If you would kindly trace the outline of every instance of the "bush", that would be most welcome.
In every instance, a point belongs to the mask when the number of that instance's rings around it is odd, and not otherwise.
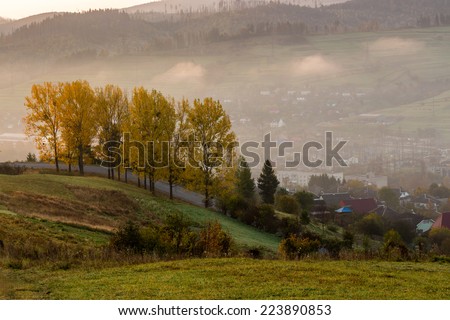
[[[238,210],[235,215],[236,215],[237,219],[243,223],[249,225],[255,225],[255,220],[259,213],[258,212],[258,208],[255,206],[250,206],[248,209],[244,210]]]
[[[142,252],[143,248],[143,240],[138,226],[131,221],[128,221],[126,224],[119,228],[117,232],[111,239],[111,245],[116,249],[120,251],[127,250],[131,250],[136,253]]]
[[[20,175],[22,174],[26,171],[26,167],[22,166],[15,166],[9,163],[2,163],[4,164],[0,164],[0,174],[9,175]]]
[[[441,244],[441,248],[440,246],[441,253],[446,255],[450,255],[450,238],[447,238],[449,239],[445,239]]]
[[[430,231],[429,237],[431,241],[437,248],[439,253],[447,255],[450,255],[450,230],[445,228],[438,228]]]
[[[354,234],[349,231],[346,230],[343,235],[343,247],[348,249],[352,249],[354,241]]]
[[[411,222],[405,221],[396,221],[391,225],[391,229],[392,229],[398,232],[403,240],[407,243],[412,243],[415,237],[415,224],[414,226]]]
[[[446,239],[450,239],[450,230],[445,228],[435,228],[437,229],[432,229],[429,234],[429,238],[431,239],[432,243],[437,245],[440,246]]]
[[[186,219],[182,213],[176,212],[169,215],[166,220],[166,223],[162,230],[165,234],[167,238],[168,246],[172,246],[175,252],[178,254],[185,252],[183,242],[185,239],[186,235],[189,231],[190,222]]]
[[[336,239],[325,239],[323,240],[322,241],[322,247],[327,250],[330,256],[331,257],[337,259],[335,258],[339,258],[339,254],[341,250],[344,246],[344,242],[340,240]]]
[[[300,237],[296,235],[290,235],[289,237],[282,240],[279,247],[279,252],[283,258],[288,260],[299,259],[311,253],[316,252],[320,248],[321,244],[320,240],[310,238],[306,236],[302,236]]]
[[[248,249],[245,253],[246,256],[251,258],[254,259],[261,259],[263,256],[262,250],[259,248],[250,248],[252,249]]]
[[[337,226],[332,224],[328,225],[327,224],[327,229],[332,232],[336,233],[338,230]]]
[[[241,210],[245,210],[248,208],[248,204],[246,200],[241,196],[237,194],[232,194],[234,195],[230,195],[219,197],[217,198],[216,202],[216,206],[221,210],[223,214],[228,214],[234,218],[238,217],[237,216],[237,212]]]
[[[242,196],[237,195],[233,196],[229,199],[228,207],[228,210],[231,216],[231,217],[236,218],[238,217],[237,212],[239,211],[246,210],[250,207],[249,206],[247,202]]]
[[[275,211],[272,205],[266,204],[264,204],[257,208],[257,211],[255,211],[256,216],[255,217],[254,223],[256,227],[270,233],[276,233],[279,227],[280,223],[275,214]]]
[[[382,236],[384,233],[384,228],[382,220],[377,214],[373,213],[366,215],[362,220],[356,223],[356,227],[359,231],[365,235],[375,235]]]
[[[230,254],[233,242],[230,234],[224,231],[218,222],[209,223],[203,228],[197,232],[190,230],[188,221],[181,215],[176,213],[168,216],[166,223],[162,226],[152,225],[141,229],[132,222],[128,222],[118,230],[111,240],[111,245],[115,250],[143,254],[154,254],[161,257],[166,256],[173,256],[177,257],[190,256],[200,256],[215,257],[226,256]]]
[[[300,219],[300,223],[303,225],[308,225],[310,222],[309,212],[306,210],[302,210],[301,212]]]
[[[403,241],[399,233],[391,228],[384,236],[384,243],[383,245],[384,253],[387,254],[388,258],[391,259],[393,258],[396,259],[402,258],[403,259],[408,257],[408,250]]]
[[[140,234],[142,239],[141,241],[142,245],[142,250],[148,253],[152,253],[161,256],[171,253],[173,253],[176,251],[175,246],[172,246],[170,237],[165,232],[164,227],[150,226],[140,230]]]
[[[276,209],[282,212],[293,214],[298,214],[299,210],[299,205],[297,201],[294,197],[289,195],[281,194],[282,195],[277,195],[275,199],[275,205]]]
[[[288,218],[282,218],[280,222],[279,223],[279,232],[281,236],[285,238],[292,234],[299,234],[301,231],[301,227],[296,220]]]
[[[232,243],[232,238],[229,233],[224,231],[221,226],[217,221],[213,223],[209,223],[200,231],[199,236],[198,246],[203,256],[210,257],[217,257],[226,256],[230,254]]]
[[[415,249],[416,247],[419,253],[419,254],[423,254],[428,253],[431,248],[431,242],[429,238],[422,236],[418,236],[420,237],[415,238],[413,244],[414,242]]]

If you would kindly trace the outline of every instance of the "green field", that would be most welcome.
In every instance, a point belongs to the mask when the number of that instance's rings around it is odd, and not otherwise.
[[[20,271],[6,270],[0,271],[0,276],[9,280],[0,292],[0,298],[27,299],[206,299],[390,299],[447,299],[450,295],[450,264],[427,263],[362,261],[281,261],[238,259],[198,259],[178,261],[153,263],[126,267],[84,270],[55,271],[42,269]]]

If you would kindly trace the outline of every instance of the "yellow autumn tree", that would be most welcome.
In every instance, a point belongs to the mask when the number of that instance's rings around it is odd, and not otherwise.
[[[147,161],[147,147],[146,143],[151,138],[152,132],[150,132],[151,120],[153,117],[153,111],[151,100],[150,92],[142,86],[138,88],[134,88],[129,108],[129,121],[126,130],[126,135],[124,143],[124,161],[129,168],[131,168],[138,178],[138,184],[140,187],[140,180],[143,175],[144,181],[144,187],[147,188],[147,172],[148,168]]]
[[[96,126],[95,101],[95,94],[88,81],[79,80],[63,84],[62,102],[62,115],[61,119],[62,135],[64,143],[66,149],[71,151],[77,157],[80,175],[84,175],[84,160],[85,154],[89,153],[91,144],[97,132]]]
[[[188,160],[187,138],[189,131],[188,115],[190,108],[189,100],[183,98],[182,100],[176,103],[175,118],[175,127],[170,141],[169,156],[169,165],[167,168],[167,180],[169,184],[169,191],[170,199],[173,199],[173,188],[175,183],[181,180],[186,168]],[[172,104],[175,104],[175,103],[172,99]]]
[[[130,106],[130,119],[128,128],[133,141],[134,150],[131,150],[130,146],[127,142],[125,153],[125,161],[129,162],[137,174],[144,177],[144,186],[146,189],[147,183],[147,177],[149,182],[149,189],[155,193],[155,183],[158,178],[164,176],[163,169],[167,169],[169,161],[170,146],[170,142],[173,136],[176,124],[176,115],[173,100],[167,98],[160,92],[155,90],[149,91],[142,87],[134,88]],[[142,155],[142,149],[146,151]]]
[[[156,169],[155,174],[155,179],[161,179],[166,180],[169,184],[169,193],[170,199],[173,199],[173,186],[179,175],[179,168],[175,152],[181,135],[180,130],[182,131],[185,125],[179,117],[178,110],[176,108],[176,101],[172,98],[163,98],[159,97],[160,101],[154,105],[157,107],[157,126],[154,127],[156,137],[153,148],[153,165]]]
[[[61,118],[62,114],[61,109],[61,104],[62,84],[54,84],[50,82],[44,82],[46,83],[33,85],[31,89],[31,95],[25,98],[25,105],[27,109],[27,114],[24,119],[26,134],[30,137],[34,137],[41,160],[54,160],[57,172],[59,172],[59,165],[61,145]]]
[[[117,168],[118,178],[120,181],[120,168],[121,162],[120,151],[122,143],[122,134],[129,116],[128,111],[128,98],[127,96],[120,87],[108,84],[103,88],[97,88],[95,91],[96,96],[95,111],[98,130],[97,136],[99,145],[99,152],[108,159],[104,162],[108,169],[108,178],[114,179],[114,168]],[[113,150],[115,150],[116,155],[113,155]]]
[[[198,99],[194,100],[193,107],[189,110],[188,119],[190,127],[191,141],[191,148],[189,153],[191,166],[193,164],[193,175],[195,182],[203,191],[205,199],[205,207],[209,207],[210,203],[211,193],[214,181],[219,172],[232,164],[233,150],[235,139],[235,135],[231,130],[231,121],[219,101],[215,101],[211,98],[206,98],[202,101]]]
[[[161,109],[157,128],[155,129],[158,139],[155,144],[154,156],[159,158],[154,164],[156,168],[156,178],[167,181],[169,185],[169,197],[173,200],[173,188],[176,182],[181,181],[182,176],[186,168],[187,158],[187,136],[189,128],[188,117],[188,113],[190,108],[189,101],[186,99],[177,102],[171,97],[166,98],[167,106]]]

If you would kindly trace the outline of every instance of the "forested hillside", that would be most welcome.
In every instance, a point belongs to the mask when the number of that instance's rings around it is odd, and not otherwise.
[[[186,48],[195,48],[202,45],[215,42],[246,39],[263,36],[286,35],[295,36],[292,41],[302,41],[304,35],[327,34],[360,31],[374,31],[404,28],[442,26],[450,24],[450,0],[407,0],[403,1],[383,0],[379,1],[355,0],[345,3],[315,8],[289,4],[272,2],[252,7],[246,6],[233,10],[210,11],[203,9],[186,11],[181,9],[173,13],[161,13],[137,11],[133,15],[118,10],[92,11],[81,13],[67,13],[49,17],[42,21],[24,25],[10,34],[3,32],[0,39],[0,46],[3,60],[8,60],[9,53],[15,59],[25,57],[58,59],[103,57],[113,55],[138,54]]]

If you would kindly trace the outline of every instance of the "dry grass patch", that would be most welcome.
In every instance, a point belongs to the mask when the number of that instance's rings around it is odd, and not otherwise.
[[[98,229],[110,231],[114,229],[122,222],[134,217],[135,213],[140,210],[139,205],[122,192],[114,190],[105,190],[74,186],[67,187],[73,194],[74,200],[34,193],[20,191],[16,191],[9,194],[1,194],[0,201],[9,210],[25,216],[34,217],[60,222],[80,225]]]

